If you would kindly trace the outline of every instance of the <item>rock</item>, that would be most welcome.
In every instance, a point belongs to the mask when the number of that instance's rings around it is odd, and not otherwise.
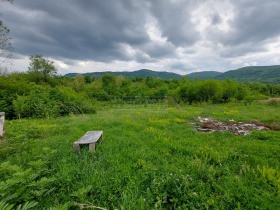
[[[197,121],[204,124],[201,125],[196,127],[197,131],[202,132],[212,132],[217,131],[222,132],[226,131],[231,132],[236,135],[249,135],[251,132],[251,130],[259,130],[257,131],[264,130],[269,130],[269,128],[263,124],[259,122],[249,123],[244,123],[240,122],[232,124],[227,124],[222,122],[216,121],[210,118],[207,118],[197,117]],[[234,122],[233,118],[232,120],[231,118],[230,122]]]

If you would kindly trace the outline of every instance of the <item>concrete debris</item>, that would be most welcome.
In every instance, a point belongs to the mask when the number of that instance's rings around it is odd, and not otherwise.
[[[264,130],[270,130],[268,126],[259,122],[243,123],[242,122],[234,123],[234,120],[229,120],[230,123],[226,123],[214,120],[210,118],[207,118],[197,117],[197,121],[199,122],[196,126],[197,131],[202,132],[213,132],[215,131],[222,132],[226,131],[231,132],[236,135],[249,135],[251,132],[251,130],[255,130],[259,131]]]

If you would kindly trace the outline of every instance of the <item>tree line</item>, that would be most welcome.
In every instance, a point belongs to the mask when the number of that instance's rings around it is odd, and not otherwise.
[[[280,96],[280,85],[270,85],[259,83],[241,83],[231,80],[226,80],[222,81],[216,80],[191,80],[186,77],[179,79],[165,80],[158,78],[147,77],[145,78],[127,78],[120,76],[105,75],[99,78],[93,78],[88,75],[85,76],[79,75],[73,78],[58,75],[53,62],[40,55],[30,56],[30,64],[27,72],[15,73],[0,76],[0,111],[5,111],[8,119],[22,118],[27,117],[53,117],[67,115],[71,113],[94,113],[96,110],[96,104],[111,102],[117,98],[123,100],[129,99],[132,100],[141,97],[162,99],[167,96],[171,97],[179,103],[185,104],[204,103],[218,103],[241,102],[249,103],[256,99],[262,99],[276,96]]]

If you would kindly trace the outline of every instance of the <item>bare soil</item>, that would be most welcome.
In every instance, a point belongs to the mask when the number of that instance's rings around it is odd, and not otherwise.
[[[221,132],[227,131],[232,133],[236,135],[248,135],[250,134],[252,130],[259,130],[257,131],[264,130],[271,130],[271,128],[267,125],[263,123],[259,122],[236,122],[233,120],[229,120],[229,122],[228,123],[222,122],[209,118],[205,118],[197,117],[197,122],[198,122],[196,126],[197,131],[202,132],[212,132],[216,131]]]

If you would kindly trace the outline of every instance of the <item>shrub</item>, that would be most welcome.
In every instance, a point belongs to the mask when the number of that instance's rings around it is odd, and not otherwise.
[[[13,102],[13,107],[16,114],[18,118],[27,117],[33,117],[38,118],[63,116],[72,113],[76,114],[85,113],[95,113],[95,109],[92,102],[82,95],[77,93],[69,87],[64,87],[64,86],[52,88],[48,86],[34,85],[29,95],[23,96],[18,95],[17,98]]]
[[[93,100],[91,100],[83,94],[75,92],[74,90],[69,87],[61,86],[54,88],[52,91],[53,98],[59,103],[59,109],[60,115],[74,114],[87,113],[95,113],[96,111]]]
[[[51,93],[51,87],[47,86],[34,85],[34,86],[29,95],[25,96],[17,96],[17,99],[13,101],[14,110],[18,117],[54,117],[59,115],[59,109],[58,102],[54,100],[53,99]]]

